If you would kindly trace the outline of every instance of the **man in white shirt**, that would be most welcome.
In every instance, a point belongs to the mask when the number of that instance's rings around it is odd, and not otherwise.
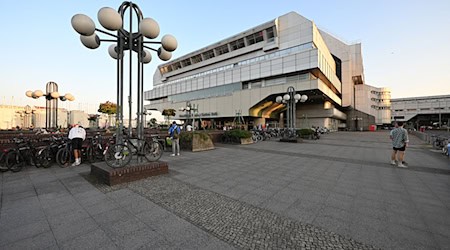
[[[75,124],[71,129],[69,132],[69,136],[68,137],[72,142],[72,147],[74,151],[75,162],[71,165],[73,166],[77,166],[81,164],[81,152],[83,141],[84,141],[86,136],[86,132],[84,128],[78,124]]]

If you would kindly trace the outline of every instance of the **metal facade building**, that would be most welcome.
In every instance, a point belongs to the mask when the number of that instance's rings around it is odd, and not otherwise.
[[[205,120],[223,124],[232,121],[238,114],[251,124],[272,124],[282,126],[284,121],[286,106],[275,102],[276,96],[283,95],[290,86],[294,87],[297,93],[308,96],[306,103],[298,103],[296,109],[296,121],[297,127],[321,126],[336,130],[340,127],[345,127],[347,122],[347,113],[355,108],[356,97],[355,93],[356,85],[364,85],[363,63],[360,44],[347,44],[319,29],[313,22],[294,12],[291,12],[275,19],[161,65],[157,69],[153,78],[153,89],[144,93],[144,99],[151,102],[145,108],[161,110],[173,108],[178,111],[175,119],[183,119],[183,113],[177,110],[181,107],[185,107],[188,101],[198,106],[198,115]],[[370,116],[377,115],[373,107],[363,104],[357,110]],[[369,91],[364,87],[361,91]]]

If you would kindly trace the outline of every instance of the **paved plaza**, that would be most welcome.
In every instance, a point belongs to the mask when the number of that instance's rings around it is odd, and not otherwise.
[[[282,143],[274,140],[248,145],[229,145],[217,144],[215,150],[200,152],[181,152],[181,156],[171,158],[168,152],[160,159],[169,163],[169,174],[111,187],[97,182],[89,173],[90,167],[86,164],[77,167],[40,169],[29,167],[18,173],[4,172],[0,178],[1,207],[0,214],[0,249],[383,249],[450,249],[450,160],[434,151],[413,135],[406,154],[407,170],[389,165],[391,149],[388,131],[372,132],[339,132],[323,135],[320,140],[297,143]]]

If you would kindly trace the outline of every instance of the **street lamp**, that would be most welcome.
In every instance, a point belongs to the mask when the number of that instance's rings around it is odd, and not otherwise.
[[[111,33],[97,28],[91,18],[83,14],[77,14],[73,16],[71,22],[74,29],[79,33],[82,44],[91,49],[95,49],[99,47],[101,42],[112,42],[108,49],[109,55],[117,61],[117,111],[116,116],[118,124],[117,129],[117,141],[121,144],[123,135],[123,112],[124,90],[124,52],[129,50],[129,94],[128,98],[129,106],[129,137],[132,132],[131,126],[132,117],[132,52],[136,52],[137,66],[137,131],[139,139],[143,139],[143,117],[145,111],[143,105],[143,84],[144,80],[143,65],[149,63],[152,58],[149,50],[155,51],[161,60],[166,61],[170,59],[172,55],[171,52],[175,50],[178,46],[177,41],[172,35],[164,35],[160,42],[154,41],[144,41],[144,38],[154,39],[159,36],[160,30],[158,23],[151,18],[144,18],[141,10],[137,5],[128,1],[124,1],[120,6],[117,11],[112,8],[108,7],[101,8],[98,12],[98,20],[105,29],[116,32],[116,34]],[[124,26],[124,17],[128,9],[129,26],[127,31]],[[102,39],[94,32],[96,31],[114,38],[115,39]],[[156,49],[143,45],[146,44],[161,44],[160,48]],[[137,29],[133,29],[134,22],[133,17],[137,18]]]
[[[75,99],[73,95],[67,92],[65,95],[60,95],[58,91],[58,87],[57,83],[53,82],[48,82],[46,85],[46,93],[40,90],[32,91],[26,91],[26,96],[35,99],[37,99],[41,97],[45,97],[46,101],[46,129],[51,128],[58,128],[58,99],[62,101],[74,101]]]
[[[195,129],[195,113],[198,112],[198,104],[192,104],[188,101],[187,103],[186,101],[186,107],[182,107],[178,110],[186,112],[186,118],[187,116],[186,123],[187,124],[190,120],[192,117],[192,131],[196,130]],[[186,125],[185,127],[187,127]]]
[[[290,131],[295,130],[296,126],[296,103],[300,102],[304,103],[308,99],[308,95],[304,95],[296,94],[295,88],[291,86],[287,88],[287,93],[282,96],[277,96],[276,98],[276,102],[278,103],[282,103],[286,104],[287,108],[287,127]],[[290,133],[290,137],[294,136],[295,134]]]

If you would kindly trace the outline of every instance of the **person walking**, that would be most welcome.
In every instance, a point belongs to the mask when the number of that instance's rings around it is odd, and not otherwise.
[[[400,121],[396,124],[398,126],[391,131],[390,136],[390,137],[392,141],[393,151],[391,157],[391,164],[402,168],[406,168],[407,167],[403,164],[404,160],[404,156],[407,145],[408,147],[409,139],[407,130],[403,128],[404,123]]]
[[[81,164],[81,152],[83,141],[85,140],[86,136],[86,132],[84,128],[78,124],[76,124],[70,129],[68,137],[71,141],[74,152],[75,162],[71,165],[73,166],[77,166]]]
[[[180,155],[179,136],[181,132],[181,130],[179,126],[178,127],[175,121],[174,121],[169,129],[169,131],[168,132],[172,142],[172,152],[171,156],[178,156]]]

